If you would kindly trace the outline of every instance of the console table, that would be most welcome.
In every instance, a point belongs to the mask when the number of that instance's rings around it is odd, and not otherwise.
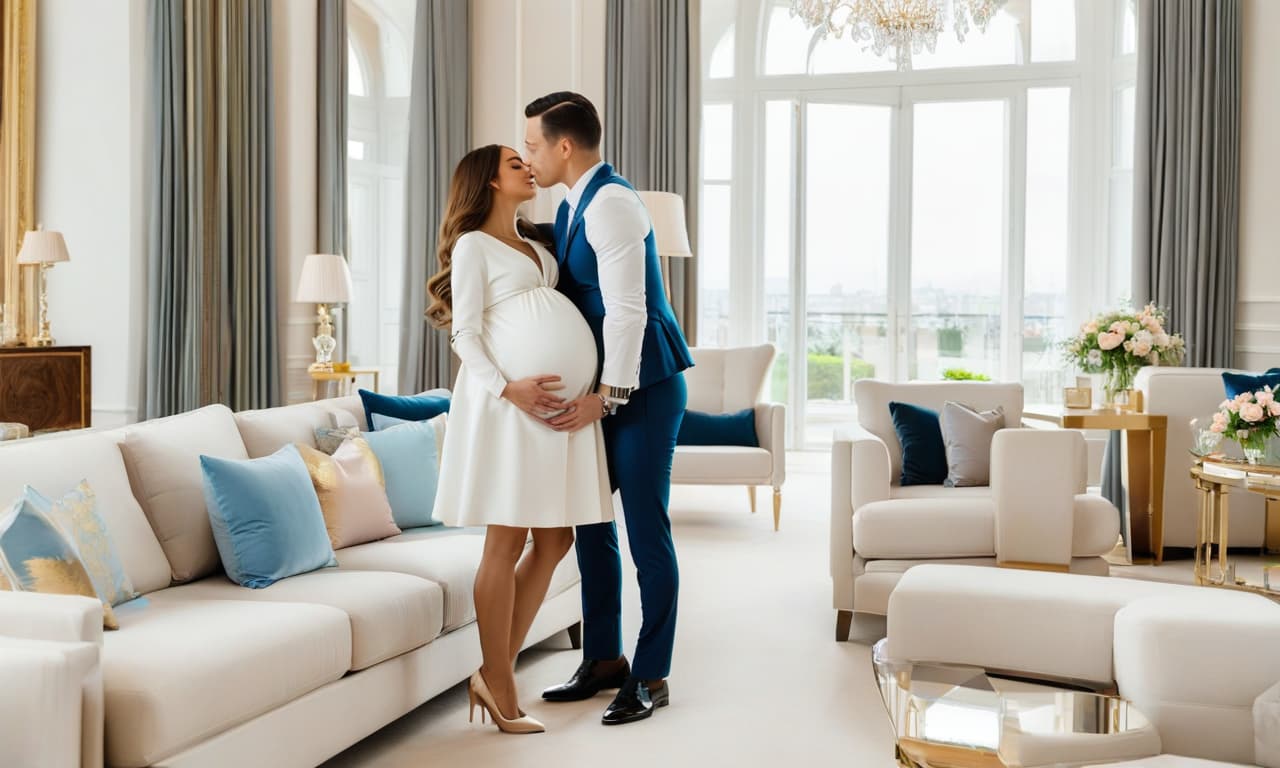
[[[15,422],[27,425],[31,432],[89,427],[91,423],[91,355],[89,346],[59,346],[55,347],[0,347],[0,422]]]

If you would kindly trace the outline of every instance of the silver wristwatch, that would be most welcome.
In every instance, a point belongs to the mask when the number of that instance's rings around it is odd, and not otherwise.
[[[609,385],[607,399],[619,405],[624,405],[628,403],[631,395],[634,391],[634,387],[620,387]]]

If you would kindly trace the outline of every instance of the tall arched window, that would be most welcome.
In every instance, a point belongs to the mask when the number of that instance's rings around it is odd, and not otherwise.
[[[852,382],[867,376],[890,380],[939,379],[953,369],[1023,383],[1027,403],[1058,401],[1067,376],[1056,346],[1090,310],[1113,304],[1127,291],[1131,181],[1133,45],[1125,30],[1129,4],[1041,0],[1008,2],[983,33],[972,29],[962,43],[949,28],[939,36],[935,51],[914,55],[909,72],[847,38],[823,39],[790,13],[788,0],[703,0],[702,204],[699,236],[700,345],[774,342],[780,350],[771,385],[772,398],[790,403],[793,448],[828,444],[833,426],[853,419]]]
[[[379,368],[384,389],[395,388],[399,351],[401,294],[403,282],[404,185],[407,145],[410,56],[414,8],[413,0],[348,0],[348,217],[350,232],[350,262],[354,293],[349,314],[349,359],[361,368]]]

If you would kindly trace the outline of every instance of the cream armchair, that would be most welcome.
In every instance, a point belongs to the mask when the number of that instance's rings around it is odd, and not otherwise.
[[[677,446],[673,462],[672,483],[691,485],[742,485],[747,486],[752,513],[756,512],[756,486],[767,485],[773,488],[774,529],[779,529],[782,496],[781,491],[785,476],[785,405],[763,402],[763,389],[777,350],[771,345],[736,348],[695,348],[691,350],[696,365],[685,373],[688,390],[688,409],[708,413],[731,413],[750,408],[755,410],[755,426],[760,447],[718,446]]]
[[[1109,575],[1103,555],[1114,549],[1119,533],[1119,512],[1103,498],[1086,494],[1088,452],[1083,435],[1076,431],[1020,429],[1023,400],[1021,385],[1008,383],[952,382],[896,384],[862,379],[853,386],[859,423],[837,434],[832,453],[831,571],[837,640],[848,639],[854,613],[886,614],[890,595],[902,575],[913,566],[927,562],[1028,568]],[[941,485],[900,486],[902,453],[887,405],[894,400],[941,411],[945,402],[952,399],[983,411],[1002,407],[1009,428],[998,431],[991,445],[991,487],[948,488]]]

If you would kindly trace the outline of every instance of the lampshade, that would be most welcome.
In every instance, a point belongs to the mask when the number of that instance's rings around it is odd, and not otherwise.
[[[17,263],[30,265],[49,264],[69,261],[69,256],[63,236],[60,232],[37,229],[26,233],[18,256]]]
[[[342,256],[334,254],[310,254],[305,259],[299,284],[295,296],[295,302],[308,303],[334,304],[349,302],[352,291],[351,277],[347,262]]]
[[[686,227],[685,210],[682,198],[677,194],[658,191],[638,191],[638,195],[648,210],[652,223],[659,255],[674,258],[691,258],[692,254]]]

